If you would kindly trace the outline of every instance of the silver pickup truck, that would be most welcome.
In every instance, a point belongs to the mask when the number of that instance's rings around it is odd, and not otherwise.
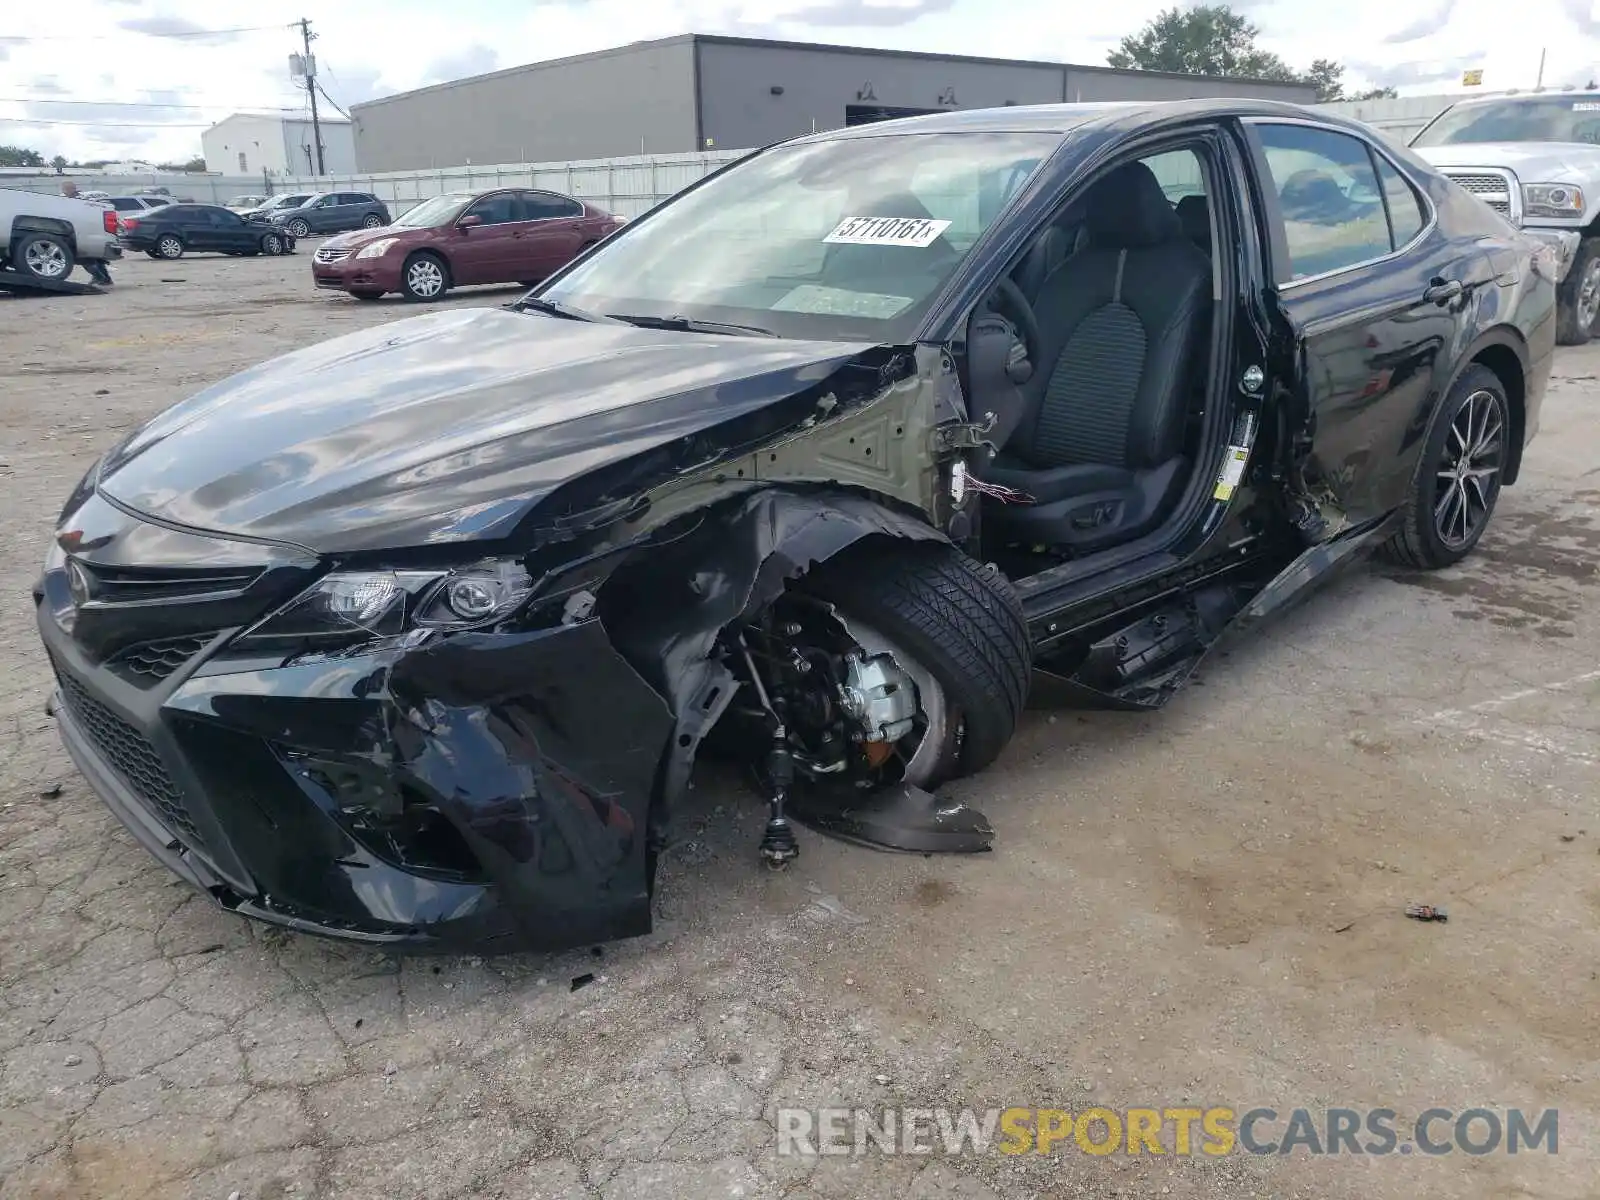
[[[1558,294],[1558,342],[1569,345],[1582,344],[1599,334],[1600,302],[1600,90],[1560,90],[1491,96],[1459,102],[1443,111],[1411,140],[1412,148],[1446,175],[1493,208],[1524,233],[1555,246],[1562,276]]]
[[[104,275],[103,264],[121,257],[122,250],[117,238],[117,214],[113,209],[87,200],[9,189],[0,189],[0,265],[46,284],[64,282],[76,264],[83,264],[94,276]]]

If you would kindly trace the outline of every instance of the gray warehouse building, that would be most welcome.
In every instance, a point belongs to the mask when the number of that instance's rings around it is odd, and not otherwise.
[[[691,34],[527,65],[407,92],[352,107],[357,163],[362,173],[482,164],[555,161],[757,147],[818,130],[928,112],[1042,103],[1242,96],[1311,102],[1315,91],[1302,84],[1136,71],[1037,61],[995,59]]]

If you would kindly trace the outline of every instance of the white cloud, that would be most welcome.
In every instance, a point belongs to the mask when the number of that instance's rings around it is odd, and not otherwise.
[[[1099,64],[1117,41],[1175,0],[1133,0],[1095,6],[1048,0],[840,0],[499,0],[342,0],[337,4],[310,5],[323,86],[341,106],[458,75],[686,32],[727,33],[1004,57],[1017,56]],[[290,81],[286,59],[301,46],[293,10],[247,0],[53,0],[48,5],[6,4],[5,36],[0,38],[0,143],[18,143],[77,159],[121,155],[135,145],[146,158],[185,159],[198,153],[200,129],[242,107],[305,107],[305,97]],[[1445,90],[1465,65],[1485,68],[1485,88],[1532,85],[1546,46],[1545,83],[1584,82],[1600,68],[1600,26],[1592,0],[1519,0],[1512,18],[1503,0],[1345,0],[1337,5],[1310,5],[1301,0],[1235,0],[1262,29],[1262,43],[1298,67],[1324,56],[1346,63],[1348,83],[1392,82],[1411,94]],[[137,102],[193,105],[188,108],[122,107]]]

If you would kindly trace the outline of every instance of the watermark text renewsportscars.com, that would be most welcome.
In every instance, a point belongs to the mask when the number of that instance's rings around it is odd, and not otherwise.
[[[993,1108],[778,1108],[776,1117],[778,1155],[864,1155],[870,1153],[924,1155],[1081,1153],[1093,1156],[1125,1155],[1224,1156],[1245,1153],[1255,1155],[1413,1155],[1557,1153],[1559,1148],[1559,1110],[1431,1107],[1403,1120],[1394,1109],[1343,1107],[1278,1109],[1186,1106],[1177,1107]]]

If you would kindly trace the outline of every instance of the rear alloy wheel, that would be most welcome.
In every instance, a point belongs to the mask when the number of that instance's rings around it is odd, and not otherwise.
[[[1403,528],[1382,548],[1385,557],[1404,566],[1432,570],[1459,562],[1475,547],[1493,516],[1511,446],[1510,408],[1501,380],[1485,366],[1473,365],[1462,375],[1438,409],[1431,424],[1411,496],[1405,510]]]
[[[18,241],[13,256],[13,262],[17,269],[39,280],[54,282],[65,279],[70,273],[75,263],[75,257],[71,247],[63,237],[54,233],[39,232],[25,235]]]
[[[260,244],[261,251],[268,256],[278,256],[284,254],[284,241],[276,232],[264,235]]]
[[[184,253],[185,248],[181,238],[174,234],[170,233],[161,236],[156,243],[155,249],[158,257],[171,260],[181,258]]]
[[[310,232],[310,226],[302,219],[296,219],[288,223],[287,230],[291,235],[297,239],[301,239],[307,237]]]
[[[370,214],[362,219],[361,227],[367,229],[372,229],[382,227],[385,222],[376,214]]]
[[[448,288],[448,276],[444,262],[435,255],[420,252],[406,262],[402,271],[401,289],[406,299],[415,302],[427,302],[439,299]]]
[[[1593,337],[1596,321],[1600,316],[1600,237],[1584,237],[1581,242],[1573,265],[1558,287],[1557,326],[1557,342],[1562,345],[1583,345]]]

